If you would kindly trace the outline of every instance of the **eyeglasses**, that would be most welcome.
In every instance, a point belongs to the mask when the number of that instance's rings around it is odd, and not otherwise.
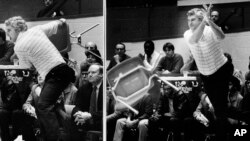
[[[86,46],[85,48],[88,50],[95,50],[95,47],[89,46],[91,47]]]
[[[123,48],[116,48],[117,51],[122,51],[126,49]]]
[[[163,52],[171,52],[173,50],[168,49],[170,50],[166,50]]]
[[[217,15],[211,15],[211,17],[220,17]]]
[[[82,73],[81,71],[81,75],[85,77],[89,74],[88,73],[87,71],[83,71]]]

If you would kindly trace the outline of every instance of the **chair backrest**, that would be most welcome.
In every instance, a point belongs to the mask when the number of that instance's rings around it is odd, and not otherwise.
[[[55,45],[60,52],[61,53],[65,53],[70,51],[71,50],[71,46],[69,32],[69,26],[66,22],[66,24],[62,24],[62,26],[59,26],[59,27],[56,34],[53,35],[49,37],[50,41]]]
[[[134,58],[130,58],[117,65],[107,72],[107,80],[108,82],[111,87],[114,87],[115,83],[115,80],[120,76],[118,75],[124,74],[139,66],[143,66],[143,62],[142,62],[141,58],[137,57],[132,57]]]

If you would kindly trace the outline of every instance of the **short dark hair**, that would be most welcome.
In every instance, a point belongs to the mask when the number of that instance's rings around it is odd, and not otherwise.
[[[4,42],[5,40],[6,42],[6,33],[1,27],[0,30],[0,36]]]
[[[168,42],[164,44],[163,47],[163,51],[164,51],[168,50],[166,49],[173,50],[175,49],[173,44],[169,42]]]
[[[234,76],[231,76],[229,82],[231,82],[233,86],[235,89],[235,90],[240,91],[241,87],[240,82],[240,80]]]
[[[153,49],[155,49],[155,48],[154,44],[152,40],[147,40],[146,42],[145,40],[144,47],[147,46]]]
[[[89,55],[93,55],[96,58],[96,60],[99,64],[101,64],[101,65],[104,63],[102,62],[101,55],[100,53],[99,50],[91,50],[91,51],[87,51],[85,52],[86,57],[88,57]],[[97,56],[99,56],[98,58]],[[94,54],[96,54],[94,55]],[[94,54],[93,53],[94,53]],[[96,55],[97,55],[97,56]]]

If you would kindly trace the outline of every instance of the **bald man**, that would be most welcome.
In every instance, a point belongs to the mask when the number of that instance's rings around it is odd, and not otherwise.
[[[103,112],[102,108],[103,102],[102,104],[103,92],[103,68],[101,65],[97,64],[93,64],[89,67],[88,72],[88,82],[83,84],[78,90],[76,97],[76,105],[72,112],[73,123],[74,131],[72,130],[73,134],[72,135],[72,140],[78,140],[77,138],[78,134],[78,130],[76,129],[81,129],[85,131],[91,130],[95,130],[102,131],[102,112]]]
[[[90,41],[85,44],[85,49],[90,50],[98,50],[97,47],[97,46],[94,42]]]

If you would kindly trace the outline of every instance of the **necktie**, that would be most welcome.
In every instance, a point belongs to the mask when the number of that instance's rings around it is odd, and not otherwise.
[[[89,112],[92,114],[96,112],[97,110],[97,102],[96,97],[97,99],[96,95],[97,97],[96,92],[97,88],[98,87],[94,86],[93,87],[91,95],[90,104]]]

